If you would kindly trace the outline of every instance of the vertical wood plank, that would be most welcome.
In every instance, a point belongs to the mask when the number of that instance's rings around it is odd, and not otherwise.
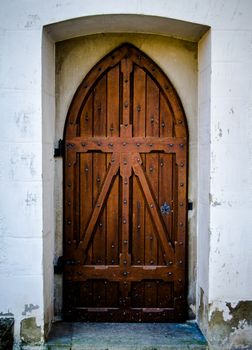
[[[107,126],[107,115],[106,111],[107,105],[107,98],[106,94],[107,88],[107,77],[108,76],[104,75],[97,85],[94,92],[94,99],[93,106],[94,104],[93,119],[94,117],[93,126],[93,136],[106,136]],[[101,265],[105,264],[106,256],[106,208],[104,207],[100,216],[93,238],[93,264]],[[107,165],[106,154],[93,153],[93,203],[95,203],[99,193],[101,190],[103,182],[105,178],[107,169]]]
[[[134,174],[133,178],[132,205],[132,264],[139,265],[144,265],[144,254],[145,246],[144,248],[145,240],[145,201],[138,180]],[[145,137],[145,100],[146,78],[146,74],[143,70],[136,66],[134,66],[133,85],[133,136],[138,137]],[[142,156],[143,161],[146,156]]]
[[[107,249],[106,264],[110,265],[119,264],[119,196],[119,175],[117,175],[113,184],[111,191],[107,200],[107,225],[106,223],[107,231]],[[117,66],[109,71],[107,77],[107,135],[112,137],[115,136],[119,136],[119,66]],[[111,155],[107,155],[107,168],[111,159]],[[111,291],[107,294],[110,299]]]
[[[146,87],[146,136],[159,136],[159,90],[157,86],[147,74]],[[145,239],[145,263],[148,265],[152,265],[157,264],[158,258],[158,254],[159,246],[155,232],[155,228],[150,217],[148,210],[146,210],[145,215],[146,232]],[[158,203],[158,188],[159,168],[158,164],[159,162],[159,157],[158,153],[151,153],[146,155],[146,174],[153,192]]]

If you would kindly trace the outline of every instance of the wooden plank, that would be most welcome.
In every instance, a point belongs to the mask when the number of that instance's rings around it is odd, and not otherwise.
[[[107,212],[106,225],[107,229],[106,250],[107,251],[106,258],[106,264],[119,264],[119,175],[117,175],[111,188],[107,201]],[[120,130],[119,119],[119,66],[117,66],[109,71],[107,75],[107,135],[111,137],[119,137]],[[107,169],[111,160],[111,154],[107,154]]]
[[[133,173],[132,210],[132,264],[140,265],[144,265],[145,251],[145,200],[137,177]],[[143,139],[145,136],[145,103],[146,73],[135,64],[133,74],[133,136],[139,138],[138,144],[142,143]],[[142,159],[144,160],[145,156],[141,155]]]
[[[150,187],[141,166],[141,161],[139,155],[133,155],[133,169],[141,184],[142,189],[148,204],[148,208],[152,218],[152,220],[156,227],[156,231],[158,236],[164,252],[166,255],[165,260],[167,261],[173,257],[174,253],[170,239],[171,238],[167,239],[167,234],[163,224],[162,219],[160,215],[159,209],[154,197],[150,189]]]
[[[132,62],[130,59],[126,58],[121,60],[121,71],[123,76],[122,81],[122,121],[124,125],[129,125],[130,123],[130,106],[131,102],[130,97],[131,77],[130,75],[132,70]]]
[[[93,106],[94,104],[93,136],[106,136],[107,126],[107,97],[106,93],[107,89],[107,77],[105,74],[102,79],[98,83],[94,91],[94,99]],[[92,260],[94,264],[104,264],[106,259],[106,204],[104,200],[102,206],[100,215],[98,219],[98,223],[96,227],[94,225],[94,233],[92,241],[93,251],[93,258]],[[94,153],[93,156],[93,192],[94,204],[96,201],[96,199],[101,190],[107,171],[106,154]]]
[[[107,174],[103,184],[101,190],[95,203],[94,209],[87,228],[83,238],[83,248],[84,252],[85,252],[90,243],[90,240],[92,236],[94,229],[103,207],[111,186],[112,185],[112,181],[118,170],[119,166],[119,159],[118,161],[119,156],[115,154],[113,157],[115,160],[110,167]]]

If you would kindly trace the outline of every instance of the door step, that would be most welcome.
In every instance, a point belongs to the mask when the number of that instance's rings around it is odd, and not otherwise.
[[[196,350],[208,350],[207,342],[195,322],[179,323],[76,323],[60,322],[54,324],[50,333],[46,346],[47,350],[122,350],[183,350],[187,349]]]

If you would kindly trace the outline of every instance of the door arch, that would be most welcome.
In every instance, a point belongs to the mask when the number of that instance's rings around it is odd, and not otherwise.
[[[64,164],[64,312],[65,319],[93,321],[181,321],[185,319],[186,311],[186,242],[187,220],[187,167],[188,133],[186,119],[179,97],[169,80],[157,65],[140,50],[129,44],[123,44],[98,62],[81,83],[72,101],[66,120],[64,138],[65,149]]]

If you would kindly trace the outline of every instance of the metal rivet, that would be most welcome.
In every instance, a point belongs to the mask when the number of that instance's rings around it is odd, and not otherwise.
[[[161,125],[164,129],[165,126],[165,123],[163,121]]]
[[[100,178],[98,176],[97,181],[98,182],[100,182]]]
[[[154,261],[152,260],[150,260],[150,264],[154,264]]]
[[[85,170],[87,173],[89,171],[88,167],[86,167]]]
[[[126,184],[127,186],[128,182],[127,179],[126,181],[125,179],[124,184]]]
[[[127,276],[127,272],[125,270],[123,273],[124,276]]]
[[[142,262],[139,260],[137,260],[137,263],[140,264]]]
[[[111,133],[114,129],[113,127],[110,127],[110,128]]]
[[[181,279],[178,280],[180,284],[182,281]]]
[[[68,201],[68,206],[71,206],[71,201]]]
[[[127,260],[125,260],[123,262],[125,266],[127,264]]]
[[[71,187],[71,182],[68,182],[68,187]]]
[[[153,167],[150,167],[149,170],[151,173],[153,171]]]
[[[82,142],[81,144],[84,148],[86,145],[86,143]]]
[[[68,220],[67,223],[69,225],[71,225],[71,220]]]
[[[178,204],[182,207],[183,206],[183,202],[181,202]]]
[[[138,231],[141,227],[139,224],[137,227]]]
[[[181,264],[184,262],[181,260],[178,262]]]
[[[153,208],[155,206],[152,204],[150,204],[150,207]]]
[[[100,204],[97,204],[97,207],[100,207]]]
[[[128,79],[125,79],[124,82],[127,83],[128,83]]]
[[[103,225],[101,221],[99,224],[99,227],[102,227]]]
[[[172,272],[170,272],[167,274],[171,276],[172,274]]]
[[[113,157],[111,160],[112,163],[115,161]]]
[[[182,124],[182,120],[178,120],[178,124]]]
[[[68,244],[71,244],[71,242],[72,241],[68,240]]]
[[[68,167],[71,167],[71,162],[69,162],[68,165]]]
[[[140,147],[140,143],[135,144],[138,146],[136,147]]]
[[[127,161],[125,159],[123,163],[125,165],[127,165]]]
[[[183,227],[183,223],[181,221],[179,225],[181,227]]]
[[[128,106],[128,102],[125,102],[124,107],[127,108]]]
[[[151,143],[150,142],[149,147],[152,147],[154,145]]]
[[[124,204],[127,204],[127,200],[125,198],[123,201]]]
[[[137,161],[140,162],[140,158],[138,158]]]
[[[183,148],[184,146],[184,144],[180,144],[180,148]]]
[[[171,261],[169,261],[169,264],[172,265],[174,263]]]
[[[160,166],[163,167],[164,165],[163,161],[162,163],[161,161]]]
[[[137,112],[140,112],[141,110],[141,106],[139,104],[137,107]]]
[[[151,123],[154,123],[154,118],[153,117],[150,119]]]
[[[150,236],[150,240],[153,240],[153,236]]]
[[[180,240],[179,245],[183,245],[183,242],[181,241]]]
[[[183,187],[184,185],[184,183],[180,183],[180,186]]]
[[[123,224],[127,224],[125,223],[127,222],[124,218],[123,223]]]
[[[99,66],[98,71],[101,71],[103,69],[100,67]]]
[[[101,146],[101,142],[98,142],[97,145],[100,146]]]
[[[184,162],[181,162],[180,165],[182,167],[184,167]]]
[[[109,146],[112,147],[113,147],[113,143],[109,143]]]
[[[113,244],[110,246],[113,248],[115,248],[115,245]]]
[[[171,143],[167,145],[170,147],[172,147],[175,146]]]
[[[125,142],[123,142],[123,146],[126,146],[128,144]]]
[[[127,244],[129,242],[126,240],[124,240],[124,244]]]
[[[114,258],[113,260],[112,258],[111,263],[114,264],[115,262]]]

